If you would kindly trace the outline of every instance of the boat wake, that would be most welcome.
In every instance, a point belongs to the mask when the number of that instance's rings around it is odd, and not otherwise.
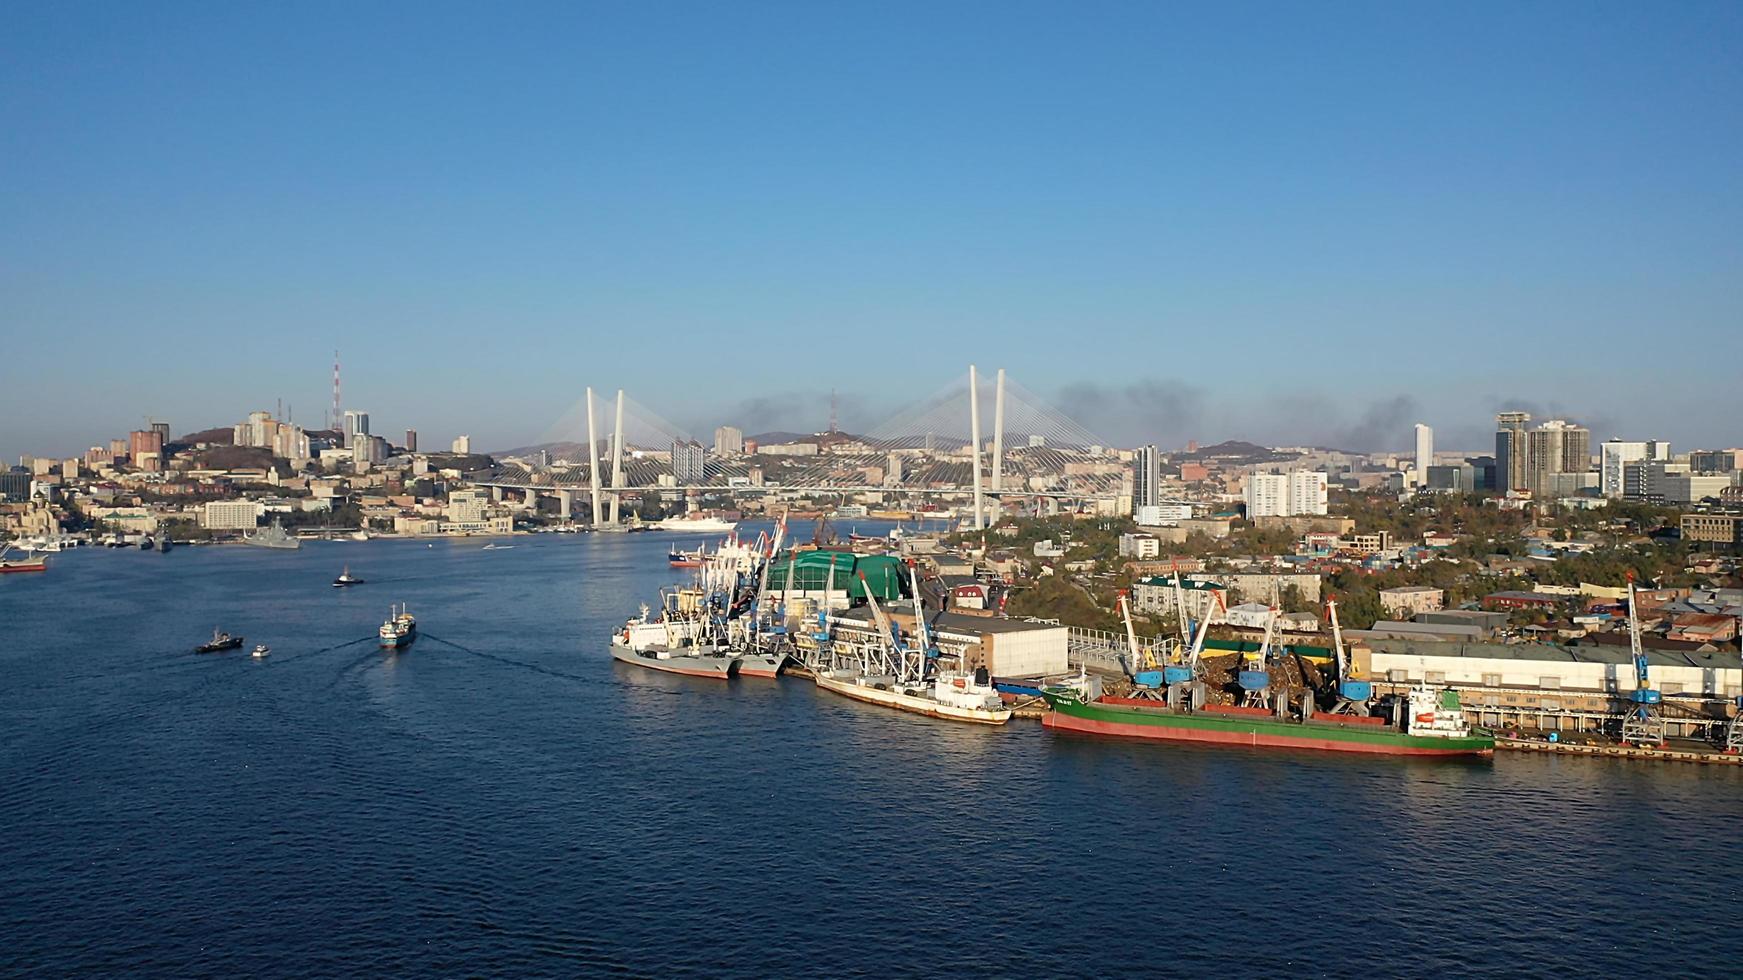
[[[476,657],[501,664],[580,683],[592,683],[593,679],[556,670],[539,665],[476,650],[426,632],[422,634],[425,639],[444,645]]]

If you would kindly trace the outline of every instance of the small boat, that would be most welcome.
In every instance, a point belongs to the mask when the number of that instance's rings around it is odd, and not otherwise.
[[[341,575],[336,578],[332,583],[333,587],[340,588],[356,585],[364,584],[366,580],[350,575],[348,565],[345,565],[342,570]]]
[[[384,649],[398,649],[407,646],[416,638],[416,621],[403,604],[397,607],[390,607],[390,616],[381,626],[378,631],[380,647]]]
[[[252,651],[252,657],[258,659],[263,659],[270,655],[270,648],[264,644],[257,644]]]
[[[670,567],[677,568],[700,568],[703,562],[705,549],[698,549],[691,551],[686,551],[676,548],[669,550],[668,558]]]
[[[203,654],[219,652],[241,648],[245,639],[241,636],[234,636],[215,628],[212,639],[208,642],[196,647],[194,652]]]

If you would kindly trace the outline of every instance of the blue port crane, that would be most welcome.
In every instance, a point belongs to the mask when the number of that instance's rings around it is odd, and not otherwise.
[[[1662,746],[1665,741],[1665,726],[1661,710],[1662,692],[1651,685],[1648,660],[1643,647],[1634,576],[1630,573],[1628,580],[1628,609],[1631,652],[1636,684],[1634,689],[1628,695],[1629,703],[1622,724],[1621,737],[1623,742],[1640,745]]]
[[[1335,596],[1328,596],[1325,604],[1333,633],[1336,676],[1336,704],[1331,710],[1331,714],[1367,715],[1369,703],[1372,697],[1372,683],[1364,678],[1348,654],[1343,641]]]
[[[1242,666],[1237,675],[1237,683],[1244,692],[1243,707],[1269,708],[1271,703],[1269,663],[1271,659],[1273,641],[1279,616],[1277,605],[1273,602],[1268,610],[1265,632],[1260,650],[1255,653],[1242,653]]]
[[[1179,688],[1175,685],[1190,684],[1196,679],[1196,659],[1189,651],[1193,641],[1193,624],[1186,612],[1184,594],[1180,574],[1176,565],[1173,576],[1173,588],[1179,637],[1179,643],[1173,656],[1168,659],[1163,668],[1163,681],[1173,695],[1177,695]]]
[[[1163,696],[1161,692],[1164,682],[1164,671],[1149,648],[1140,648],[1132,621],[1128,593],[1124,590],[1120,590],[1117,600],[1123,619],[1128,645],[1129,672],[1134,686],[1133,693],[1135,697],[1161,700]]]

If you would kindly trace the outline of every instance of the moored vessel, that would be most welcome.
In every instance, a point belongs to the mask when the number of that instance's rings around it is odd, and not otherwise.
[[[47,565],[46,557],[28,552],[21,558],[7,558],[6,553],[11,550],[9,546],[0,547],[0,573],[15,573],[38,572],[46,571]]]
[[[1003,702],[982,668],[974,675],[951,672],[937,674],[930,684],[903,683],[895,677],[859,674],[852,671],[821,670],[815,674],[817,687],[860,701],[945,720],[994,725],[1005,724],[1014,713]]]
[[[736,659],[730,652],[713,642],[705,620],[701,589],[681,589],[661,592],[661,614],[658,620],[650,619],[650,610],[644,604],[639,616],[630,619],[611,638],[611,654],[615,660],[671,673],[725,679],[735,671]]]
[[[994,725],[1006,724],[1014,712],[1004,704],[986,669],[960,670],[961,656],[947,654],[933,646],[926,622],[924,603],[913,564],[909,565],[909,578],[915,606],[915,645],[908,645],[880,607],[870,587],[864,592],[878,630],[875,641],[849,644],[830,641],[818,661],[813,677],[818,687],[855,700],[945,720]],[[960,669],[945,669],[941,662],[954,656]]]
[[[301,547],[301,540],[290,534],[277,521],[243,537],[243,543],[251,546],[276,549],[296,550]]]
[[[1321,715],[1304,718],[1278,717],[1267,709],[1208,706],[1195,709],[1170,707],[1159,701],[1103,698],[1099,701],[1084,701],[1077,690],[1049,687],[1041,691],[1049,709],[1042,724],[1054,730],[1169,741],[1413,756],[1492,756],[1496,744],[1493,735],[1469,727],[1455,691],[1412,690],[1401,726],[1389,725],[1385,719],[1342,715]]]

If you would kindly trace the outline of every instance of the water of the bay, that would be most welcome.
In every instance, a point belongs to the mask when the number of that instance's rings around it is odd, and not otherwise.
[[[1508,975],[1735,975],[1743,943],[1735,912],[1743,870],[1743,770],[1506,755],[1486,763],[1441,763],[1127,743],[1053,734],[1028,720],[989,730],[897,714],[819,693],[808,681],[680,679],[612,662],[606,635],[675,574],[665,563],[669,534],[467,540],[310,543],[297,552],[230,547],[65,552],[45,574],[0,578],[0,973],[210,976],[703,975]],[[402,654],[379,652],[372,634],[395,602],[409,603],[425,635]],[[270,659],[190,653],[217,625],[272,647]],[[344,564],[369,584],[346,590],[328,585]]]

